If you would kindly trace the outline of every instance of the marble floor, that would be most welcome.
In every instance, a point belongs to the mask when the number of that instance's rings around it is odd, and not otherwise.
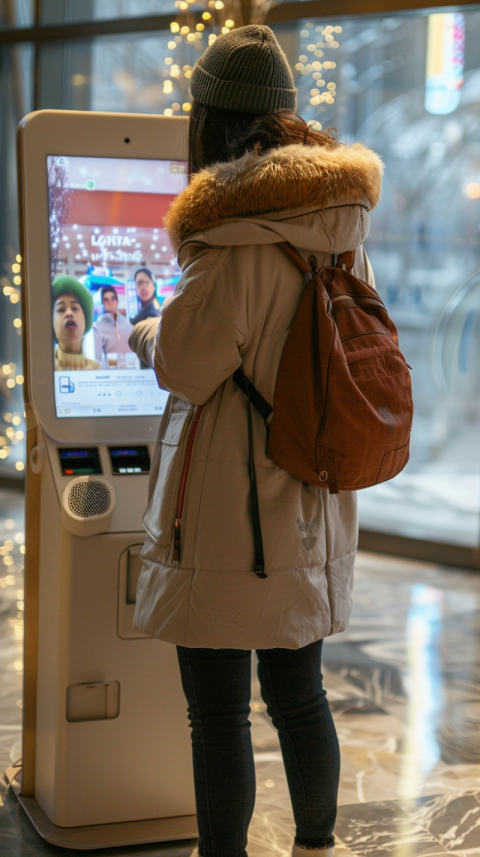
[[[324,649],[324,678],[341,745],[342,763],[335,857],[390,856],[399,857],[480,856],[480,600],[480,574],[362,552],[357,561],[354,611],[349,630],[328,640]],[[22,495],[0,491],[0,772],[21,757],[20,730],[21,713],[23,606],[22,577]],[[251,716],[257,773],[257,804],[249,835],[249,857],[288,857],[294,832],[286,781],[277,737],[268,717],[254,676]],[[67,852],[47,844],[38,837],[4,781],[0,785],[0,856],[61,855]],[[107,857],[143,855],[169,857],[190,857],[195,841],[100,852]]]

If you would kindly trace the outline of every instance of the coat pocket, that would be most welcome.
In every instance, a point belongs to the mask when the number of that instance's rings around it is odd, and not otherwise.
[[[172,539],[176,500],[186,437],[188,425],[193,414],[193,410],[172,412],[161,442],[161,451],[158,475],[153,493],[143,518],[143,524],[150,538],[158,544],[169,545]]]

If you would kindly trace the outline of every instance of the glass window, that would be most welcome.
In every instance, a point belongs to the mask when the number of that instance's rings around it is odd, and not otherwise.
[[[42,45],[40,56],[40,106],[46,108],[76,109],[121,112],[164,113],[175,115],[187,115],[190,109],[189,78],[192,67],[206,47],[208,35],[194,29],[192,42],[165,29],[152,34],[98,37],[87,41],[79,40]]]
[[[43,0],[41,7],[41,24],[72,23],[76,22],[97,20],[114,19],[155,15],[176,14],[175,0]],[[198,4],[192,8],[199,8]]]
[[[477,274],[480,267],[480,181],[476,151],[480,128],[480,5],[461,12],[426,12],[368,17],[310,19],[273,25],[294,71],[299,92],[299,110],[306,119],[325,128],[334,127],[340,141],[361,140],[379,152],[386,166],[382,201],[373,213],[367,246],[379,290],[399,330],[401,345],[412,370],[416,410],[409,466],[397,479],[359,494],[360,517],[362,528],[466,546],[478,546],[480,513],[480,459],[478,445],[480,414],[480,381],[477,377],[479,331]],[[190,108],[189,77],[193,64],[207,46],[209,31],[185,19],[185,33],[167,31],[45,43],[39,48],[39,107],[187,115]],[[32,108],[33,50],[27,45],[1,49],[2,128],[0,133],[3,204],[0,214],[0,248],[4,258],[0,318],[0,468],[15,466],[23,429],[6,421],[21,413],[20,334],[14,323],[18,316],[17,254],[14,136],[17,121]],[[178,10],[173,0],[42,0],[42,23],[47,24],[170,13]],[[32,3],[27,0],[0,0],[0,27],[25,26],[32,23]]]
[[[34,4],[33,0],[0,0],[0,29],[4,30],[9,29],[21,28],[33,26],[34,22]]]
[[[23,469],[25,442],[25,427],[23,397],[23,378],[21,364],[21,327],[20,310],[21,260],[19,256],[15,140],[16,127],[21,118],[32,109],[33,50],[30,44],[8,47],[3,46],[0,51],[0,92],[2,121],[0,127],[0,186],[2,190],[2,203],[0,207],[0,248],[1,264],[0,287],[0,472],[4,475],[19,475]]]
[[[394,480],[359,493],[360,521],[364,529],[468,546],[478,545],[480,512],[480,426],[478,278],[472,280],[480,269],[480,178],[478,156],[480,84],[480,12],[478,6],[463,13],[391,15],[369,18],[307,20],[274,27],[294,67],[299,91],[299,113],[326,129],[334,127],[340,141],[361,140],[380,154],[386,166],[382,199],[371,218],[371,230],[366,245],[374,270],[378,288],[399,331],[400,344],[411,367],[416,410],[411,445],[411,458],[406,470]]]

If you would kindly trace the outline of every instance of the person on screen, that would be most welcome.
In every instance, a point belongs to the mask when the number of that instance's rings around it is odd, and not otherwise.
[[[141,304],[141,309],[131,321],[132,325],[134,325],[149,318],[159,317],[161,313],[161,309],[156,297],[156,285],[151,271],[147,268],[139,268],[134,275],[137,296]]]
[[[128,341],[133,326],[128,319],[118,311],[118,294],[113,286],[105,286],[102,290],[101,294],[104,313],[93,326],[95,341],[95,358],[99,360],[103,367],[108,367],[108,353],[120,353],[124,354],[131,351]]]
[[[73,277],[67,276],[60,276],[52,283],[53,313],[53,323],[54,333],[57,344],[54,354],[54,364],[56,370],[97,370],[101,368],[100,363],[85,356],[83,352],[83,340],[85,335],[93,326],[93,299],[91,294],[85,286]]]

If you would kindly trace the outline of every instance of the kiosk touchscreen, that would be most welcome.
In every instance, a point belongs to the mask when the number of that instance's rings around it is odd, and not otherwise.
[[[22,778],[15,791],[41,836],[64,847],[91,848],[194,837],[196,828],[189,728],[174,646],[143,636],[132,624],[143,537],[142,516],[146,505],[151,453],[168,395],[157,386],[153,370],[141,363],[128,345],[129,334],[142,319],[161,316],[163,305],[172,297],[180,272],[162,220],[170,204],[187,182],[187,120],[167,117],[41,110],[26,117],[18,130],[19,191],[21,211],[25,401],[27,419],[24,714]]]

